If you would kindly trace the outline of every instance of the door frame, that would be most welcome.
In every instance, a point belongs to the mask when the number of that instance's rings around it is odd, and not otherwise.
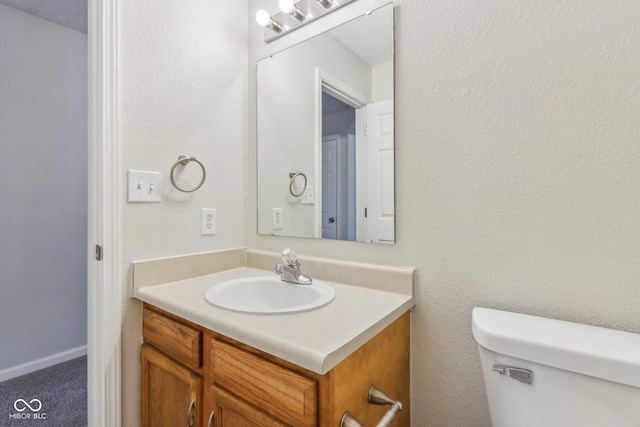
[[[88,134],[89,156],[88,189],[88,290],[87,341],[88,363],[88,425],[95,427],[119,427],[121,423],[120,347],[122,303],[121,288],[122,279],[121,270],[120,160],[119,103],[119,0],[88,0]],[[102,254],[101,262],[96,259],[96,245],[100,245]]]

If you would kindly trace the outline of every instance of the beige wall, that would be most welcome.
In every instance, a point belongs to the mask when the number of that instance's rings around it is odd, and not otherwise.
[[[636,0],[602,2],[597,0],[489,1],[485,2],[396,0],[396,169],[397,243],[394,247],[350,243],[256,236],[253,197],[248,202],[247,245],[271,251],[293,246],[299,253],[417,267],[417,305],[412,316],[412,417],[414,426],[490,426],[476,346],[469,328],[472,306],[493,307],[640,332],[640,84],[637,76],[640,63],[640,6]],[[261,30],[252,22],[257,8],[277,11],[277,0],[250,0],[249,15],[250,61],[281,48],[318,28],[311,25],[264,47]],[[254,171],[254,65],[250,62],[249,170]],[[316,24],[320,27],[378,2],[361,0]],[[256,190],[253,177],[248,180],[251,195]]]
[[[255,60],[383,1],[361,0],[266,46],[253,17],[257,8],[277,11],[277,0],[249,0],[248,14],[241,1],[171,3],[146,0],[122,4],[123,114],[124,167],[165,171],[181,151],[202,158],[212,174],[205,188],[189,197],[166,188],[163,205],[123,205],[125,271],[133,260],[247,245],[272,251],[292,246],[303,254],[417,267],[417,306],[412,315],[412,417],[414,426],[490,426],[476,347],[469,328],[472,306],[494,307],[640,332],[640,190],[640,85],[637,78],[640,61],[640,13],[636,0],[604,2],[593,0],[487,2],[396,0],[396,164],[397,244],[392,247],[340,242],[258,236],[255,231]],[[138,385],[139,307],[128,298],[131,284],[128,275],[122,283],[125,306],[123,333],[123,425],[138,425]],[[198,235],[199,208],[218,207],[219,234],[212,238]],[[246,74],[247,21],[249,34],[248,78]]]
[[[247,56],[246,52],[247,6],[245,1],[229,0],[218,1],[192,0],[186,2],[138,0],[133,2],[121,2],[121,36],[122,170],[123,264],[122,298],[124,306],[122,336],[122,414],[124,427],[139,427],[139,395],[140,391],[139,348],[141,341],[140,304],[131,298],[131,261],[186,254],[243,246],[245,239],[246,151]],[[126,169],[160,171],[163,175],[162,204],[126,204]],[[206,165],[208,176],[202,188],[194,193],[180,193],[171,186],[167,173],[180,153],[194,156]],[[217,208],[217,234],[213,236],[200,236],[201,208]],[[199,181],[199,176],[190,176],[194,183]]]

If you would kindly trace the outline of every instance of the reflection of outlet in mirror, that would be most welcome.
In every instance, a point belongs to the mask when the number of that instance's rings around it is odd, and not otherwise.
[[[216,234],[216,227],[217,229],[216,221],[217,217],[216,213],[216,209],[206,208],[202,208],[201,235],[212,235]]]
[[[153,172],[133,170],[128,170],[128,202],[156,203],[161,202],[161,172]]]
[[[314,187],[309,185],[308,185],[303,194],[302,195],[302,199],[301,203],[304,204],[314,204]]]
[[[274,230],[277,229],[282,229],[283,227],[282,208],[273,208],[272,211],[272,227]]]

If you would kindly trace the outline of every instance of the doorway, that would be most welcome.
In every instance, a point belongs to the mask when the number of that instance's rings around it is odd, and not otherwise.
[[[13,412],[0,414],[11,423],[18,415],[28,413],[33,420],[40,416],[57,425],[73,422],[60,405],[67,403],[74,416],[87,422],[87,361],[87,265],[86,258],[88,218],[87,54],[86,9],[83,30],[53,16],[43,16],[38,9],[25,11],[0,3],[0,94],[0,132],[2,139],[0,154],[6,161],[0,178],[0,199],[4,202],[0,214],[0,228],[4,230],[0,248],[0,270],[3,274],[0,308],[0,334],[5,342],[0,357],[0,380],[3,384],[1,396],[9,401],[8,409]],[[29,381],[34,384],[29,397],[19,390]],[[70,390],[63,384],[75,384]]]
[[[323,90],[322,97],[322,237],[327,239],[356,240],[356,109]]]

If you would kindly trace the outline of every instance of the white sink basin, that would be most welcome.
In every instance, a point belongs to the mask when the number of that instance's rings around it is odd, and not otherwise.
[[[216,306],[230,310],[249,313],[290,313],[301,312],[316,309],[328,304],[335,299],[335,290],[327,284],[316,280],[310,285],[302,285],[285,282],[280,280],[279,276],[258,276],[230,280],[214,285],[206,291],[205,297],[208,302]]]

